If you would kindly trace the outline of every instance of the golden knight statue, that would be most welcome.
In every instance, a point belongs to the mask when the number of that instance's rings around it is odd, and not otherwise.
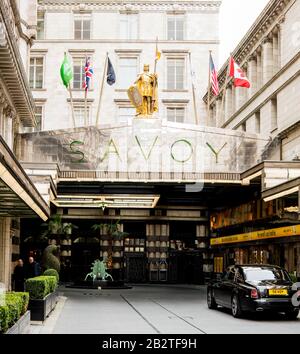
[[[157,95],[158,87],[157,73],[149,73],[149,65],[144,65],[144,72],[140,74],[134,84],[128,90],[128,96],[132,104],[136,109],[136,116],[142,116],[147,117],[151,116],[158,111],[158,93]]]

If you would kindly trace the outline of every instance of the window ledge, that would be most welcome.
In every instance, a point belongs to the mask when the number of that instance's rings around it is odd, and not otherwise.
[[[161,91],[166,92],[177,92],[181,93],[184,92],[188,93],[190,91],[186,89],[181,90],[171,89],[164,89]]]
[[[43,91],[47,91],[47,89],[45,88],[31,88],[32,91],[36,91],[40,92]]]
[[[123,89],[118,88],[114,90],[116,91],[114,92],[127,92],[128,89]]]
[[[78,89],[72,88],[72,92],[83,92],[86,90],[82,89]],[[89,89],[88,92],[92,92],[95,90],[93,89]]]

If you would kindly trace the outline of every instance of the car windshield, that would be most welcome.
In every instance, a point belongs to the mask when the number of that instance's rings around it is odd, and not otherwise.
[[[243,268],[244,273],[245,275],[245,279],[248,281],[256,281],[254,282],[262,281],[283,280],[287,281],[290,280],[287,273],[284,270],[276,268],[252,267],[254,268]]]

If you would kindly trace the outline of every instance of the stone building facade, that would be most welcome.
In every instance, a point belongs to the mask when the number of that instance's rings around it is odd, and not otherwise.
[[[35,107],[27,76],[27,63],[29,51],[36,34],[36,0],[3,0],[0,4],[0,132],[0,282],[5,284],[5,287],[10,288],[11,284],[11,274],[14,262],[19,256],[20,217],[29,217],[38,216],[46,221],[49,214],[49,208],[16,158],[18,141],[18,133],[29,127],[34,127],[36,123],[35,116]]]
[[[290,271],[300,275],[300,246],[294,230],[287,230],[283,227],[299,223],[299,178],[300,174],[299,165],[300,132],[299,128],[300,110],[300,42],[299,38],[300,8],[300,1],[272,0],[266,7],[242,40],[233,51],[232,55],[247,75],[251,83],[251,89],[234,88],[231,80],[225,88],[225,80],[228,69],[227,61],[219,71],[221,95],[212,98],[210,108],[210,125],[223,128],[260,134],[269,140],[261,157],[262,162],[246,171],[242,174],[242,179],[260,187],[259,198],[245,201],[243,205],[235,206],[227,214],[224,210],[214,216],[212,224],[217,236],[232,236],[236,233],[236,239],[242,241],[230,244],[230,239],[216,241],[212,239],[212,244],[217,245],[226,253],[231,246],[231,261],[244,262],[271,262],[285,266]],[[254,234],[259,230],[273,229],[282,226],[281,232],[290,238],[269,239],[263,235]],[[229,221],[224,223],[214,222],[220,217],[231,219],[236,218],[238,222]],[[236,216],[240,213],[245,213],[244,219]],[[261,212],[268,204],[269,212]],[[244,242],[253,238],[253,242]],[[208,102],[206,94],[204,101]]]
[[[76,127],[87,126],[95,124],[106,53],[108,53],[116,73],[117,83],[110,87],[105,82],[99,120],[99,124],[127,123],[136,113],[130,104],[126,91],[143,69],[143,64],[150,64],[150,70],[154,71],[154,63],[157,37],[158,48],[163,54],[157,65],[157,71],[159,78],[159,97],[160,117],[174,122],[204,125],[206,117],[205,105],[200,99],[207,88],[208,54],[211,49],[216,62],[218,62],[219,1],[193,1],[185,0],[173,2],[169,0],[155,1],[151,0],[119,1],[39,0],[38,5],[38,38],[31,49],[32,87],[35,100],[40,113],[41,122],[39,128],[45,130],[73,128],[69,94],[62,84],[59,75],[59,70],[65,51],[73,62],[74,74],[72,89],[74,100]],[[88,94],[88,117],[86,122],[84,118],[84,93],[82,89],[82,71],[86,56],[90,57],[94,73],[91,89]],[[193,99],[192,80],[194,81],[196,99],[195,105]],[[195,113],[196,104],[197,118]]]

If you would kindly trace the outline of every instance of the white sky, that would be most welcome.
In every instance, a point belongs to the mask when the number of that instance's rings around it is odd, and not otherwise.
[[[236,46],[254,22],[269,1],[270,0],[223,0],[222,2],[220,14],[220,39],[221,43],[220,47],[219,64],[219,68],[221,67],[228,57],[230,53]]]

